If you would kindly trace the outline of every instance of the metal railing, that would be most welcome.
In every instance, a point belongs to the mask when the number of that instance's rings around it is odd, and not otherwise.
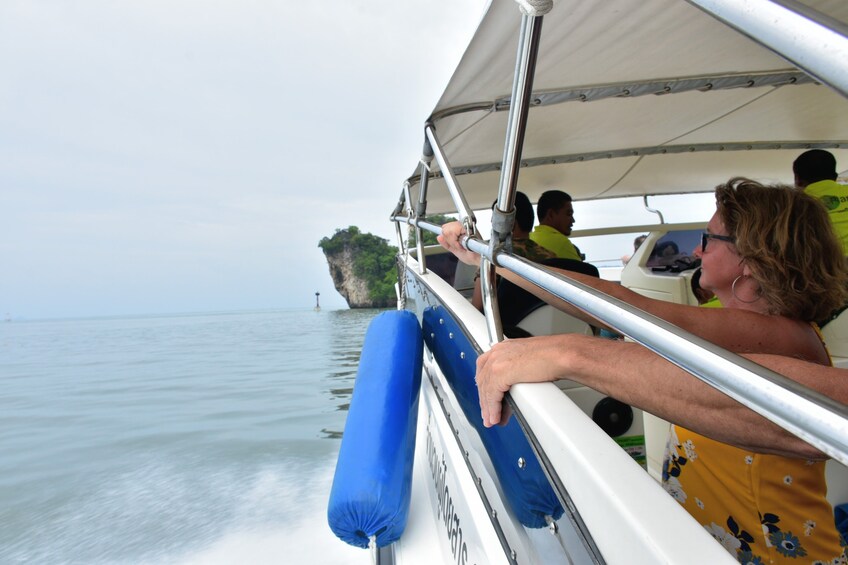
[[[653,315],[643,311],[591,287],[548,270],[521,257],[502,251],[489,259],[575,306],[582,311],[648,348],[713,387],[731,397],[840,462],[848,466],[848,407],[814,390],[736,354],[730,352]],[[489,251],[488,243],[475,238],[466,238],[464,244],[467,249],[485,256]],[[436,234],[441,233],[441,227],[421,221],[421,227]]]
[[[505,230],[512,230],[508,211],[512,210],[517,179],[516,163],[522,147],[527,108],[542,17],[522,15],[522,33],[519,43],[510,119],[505,143],[503,171],[495,213],[505,214],[491,243],[481,240],[476,233],[475,219],[432,124],[425,126],[425,156],[434,155],[467,233],[461,242],[466,248],[480,254],[484,308],[491,342],[501,340],[500,325],[492,282],[495,264],[506,268],[634,340],[844,464],[848,465],[848,407],[796,382],[740,356],[727,351],[668,322],[576,281],[543,268],[504,250]],[[845,26],[810,10],[791,0],[755,0],[763,6],[761,10],[739,10],[729,0],[686,0],[773,49],[781,51],[786,58],[842,93],[848,95],[848,83],[844,72],[848,49]],[[420,240],[420,228],[440,235],[441,227],[423,220],[426,203],[426,182],[422,182],[417,209],[413,213],[407,184],[400,200],[406,199],[407,216],[401,215],[402,201],[391,216],[393,221],[416,226]],[[801,27],[802,40],[779,40],[774,44],[768,31],[761,29],[771,13],[779,13],[779,19]],[[819,46],[812,49],[821,59],[819,63],[811,62],[805,45]],[[820,49],[822,34],[831,40],[833,49]],[[429,172],[422,159],[422,181]],[[419,244],[419,260],[424,258]]]

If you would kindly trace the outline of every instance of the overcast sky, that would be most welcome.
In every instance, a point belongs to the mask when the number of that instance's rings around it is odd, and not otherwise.
[[[486,0],[328,0],[308,3],[285,0],[145,0],[118,2],[103,0],[2,0],[0,10],[0,317],[25,318],[141,314],[313,306],[316,290],[328,309],[347,306],[334,289],[318,240],[352,224],[386,238],[394,235],[387,219],[405,177],[412,171],[422,140],[422,128],[479,20]]]

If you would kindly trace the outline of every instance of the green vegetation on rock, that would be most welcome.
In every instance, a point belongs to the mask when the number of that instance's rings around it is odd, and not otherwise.
[[[349,250],[353,265],[353,274],[366,282],[370,298],[376,303],[391,305],[396,299],[394,285],[397,279],[396,256],[398,251],[396,247],[389,245],[387,240],[368,233],[362,233],[357,226],[350,226],[346,229],[337,229],[334,235],[330,238],[324,237],[318,244],[327,257]]]
[[[440,214],[434,214],[425,217],[424,219],[429,222],[438,225],[442,225],[448,222],[455,221],[456,217]],[[426,230],[422,230],[422,242],[424,246],[438,244],[436,237],[436,235]],[[413,246],[415,245],[414,228],[411,228],[408,240],[408,245]]]

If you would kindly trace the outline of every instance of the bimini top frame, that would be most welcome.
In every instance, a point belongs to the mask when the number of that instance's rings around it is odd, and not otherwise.
[[[534,201],[543,190],[565,188],[576,200],[709,191],[732,176],[738,176],[792,183],[791,161],[807,147],[832,149],[840,163],[848,163],[848,118],[844,68],[848,3],[837,0],[774,1],[662,0],[585,2],[580,0],[559,0],[545,18],[529,105],[526,136],[518,165],[521,170],[521,189]],[[492,190],[501,174],[509,109],[517,99],[513,96],[514,51],[502,48],[521,34],[514,2],[493,0],[452,78],[427,122],[439,133],[454,176],[461,179],[463,192],[472,209],[488,208],[494,198]],[[445,187],[446,170],[435,164],[427,171],[430,180],[428,209],[431,213],[455,210]],[[422,171],[416,169],[407,182],[416,198]],[[778,24],[791,29],[792,34],[772,30]],[[736,31],[722,21],[743,29],[756,40]]]
[[[511,270],[542,288],[558,296],[638,342],[801,438],[844,464],[848,464],[848,407],[746,359],[726,351],[673,325],[586,286],[553,273],[510,253],[507,233],[511,233],[513,204],[517,180],[516,156],[521,154],[528,108],[531,104],[532,75],[539,46],[542,15],[525,12],[522,17],[516,74],[504,153],[504,163],[494,221],[495,228],[490,243],[482,241],[474,230],[474,216],[432,126],[428,125],[425,155],[432,153],[441,169],[455,207],[470,232],[462,244],[484,257],[482,268],[485,311],[492,343],[501,340],[501,334],[490,280],[494,263]],[[422,220],[427,208],[427,182],[421,185],[416,214],[400,215],[401,202],[394,212],[393,220],[412,224],[439,234],[441,228]],[[817,75],[829,83],[839,85],[842,77],[831,76],[839,71],[848,77],[848,58],[842,58],[841,65],[817,67]],[[810,10],[789,10],[794,3],[760,1],[787,9],[784,15],[787,19],[810,18]],[[407,202],[407,212],[412,211],[409,180],[405,185],[401,200]],[[848,45],[844,30],[835,29],[840,46]],[[430,163],[422,159],[422,178],[426,178]],[[723,12],[721,17],[736,21],[737,15]],[[707,10],[712,2],[696,2]],[[788,45],[789,58],[794,52],[794,45]],[[424,258],[419,246],[418,258]],[[842,11],[848,18],[848,8]]]

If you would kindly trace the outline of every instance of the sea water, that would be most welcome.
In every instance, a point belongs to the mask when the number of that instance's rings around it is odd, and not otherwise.
[[[368,551],[349,547],[334,537],[326,521],[327,500],[365,331],[376,310],[293,310],[114,318],[0,322],[0,564],[188,564],[369,563]]]

